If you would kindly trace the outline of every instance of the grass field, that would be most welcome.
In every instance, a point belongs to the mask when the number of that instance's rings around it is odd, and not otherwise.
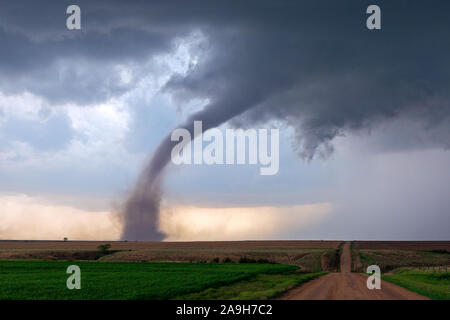
[[[408,289],[433,299],[446,300],[450,299],[450,272],[441,272],[431,271],[429,272],[421,270],[408,268],[401,268],[396,270],[391,274],[382,276],[383,280],[389,281]]]
[[[273,274],[260,274],[247,280],[237,282],[230,285],[224,286],[217,288],[209,288],[200,292],[180,296],[176,298],[192,300],[199,299],[208,299],[243,300],[249,300],[272,299],[277,297],[289,289],[327,273],[322,272],[320,273],[299,274],[297,273]]]
[[[362,249],[352,249],[352,271],[363,272],[368,265],[377,265],[381,267],[382,272],[388,272],[401,267],[421,267],[444,266],[450,266],[450,254],[433,251],[409,250],[390,250],[382,249],[384,250]]]
[[[184,299],[193,300],[198,299],[251,300],[272,299],[277,297],[287,290],[325,274],[327,272],[307,273],[302,274],[290,272],[292,273],[276,274],[260,274],[247,280],[237,282],[230,285],[224,286],[217,288],[209,288],[203,291],[180,296],[179,299]]]
[[[24,261],[0,261],[0,299],[170,299],[184,295],[203,292],[207,289],[217,289],[223,286],[228,286],[243,280],[249,280],[259,275],[256,281],[263,289],[268,288],[269,292],[264,292],[253,297],[260,298],[272,295],[306,279],[298,276],[296,266],[263,264],[219,264],[197,263],[128,263],[111,262]],[[70,275],[66,273],[66,268],[72,264],[78,265],[81,269],[81,290],[69,290],[66,286],[66,280]]]

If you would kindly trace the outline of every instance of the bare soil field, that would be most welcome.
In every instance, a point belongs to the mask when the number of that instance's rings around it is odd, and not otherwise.
[[[243,249],[275,249],[279,248],[290,249],[328,249],[337,248],[342,241],[304,241],[300,240],[296,241],[207,241],[185,242],[158,242],[136,241],[30,241],[20,241],[0,240],[0,250],[5,249],[44,249],[48,250],[55,249],[82,250],[95,250],[100,244],[111,243],[111,250],[159,249]]]
[[[367,249],[390,250],[445,250],[450,252],[450,241],[353,241],[353,249]]]
[[[99,251],[89,251],[85,250],[81,251],[63,250],[41,250],[37,249],[33,250],[21,249],[11,249],[7,250],[0,250],[0,260],[97,260],[106,254]]]
[[[126,251],[119,251],[113,254],[100,258],[101,261],[139,261],[143,262],[150,261],[157,261],[196,262],[240,262],[244,259],[254,262],[287,264],[299,266],[301,272],[317,272],[322,271],[321,258],[326,250],[322,249],[246,249],[237,249],[146,249]]]
[[[324,270],[335,270],[336,266],[326,257],[333,256],[336,249],[342,242],[338,241],[249,241],[205,242],[132,242],[64,241],[0,241],[0,260],[28,260],[32,259],[51,260],[94,260],[124,262],[142,262],[153,261],[176,262],[253,262],[287,264],[299,266],[301,272],[318,272]],[[98,245],[110,243],[111,247],[107,254],[101,254],[97,249]]]

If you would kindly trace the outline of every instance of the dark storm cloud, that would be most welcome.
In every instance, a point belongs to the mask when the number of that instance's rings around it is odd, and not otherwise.
[[[235,123],[250,123],[275,119],[282,119],[296,128],[304,156],[311,157],[321,143],[329,143],[336,134],[368,125],[373,121],[406,113],[414,113],[428,121],[430,126],[449,115],[448,91],[450,63],[448,34],[450,27],[446,14],[450,6],[444,1],[434,2],[432,6],[423,1],[376,2],[382,9],[382,31],[368,31],[365,26],[367,1],[247,1],[241,4],[225,2],[199,1],[78,1],[82,11],[82,32],[65,30],[65,9],[71,1],[18,1],[2,3],[0,7],[0,42],[0,82],[2,90],[13,91],[28,90],[57,102],[91,103],[128,91],[143,73],[127,85],[120,83],[115,64],[129,63],[137,69],[152,55],[172,51],[174,38],[185,36],[194,30],[200,30],[207,37],[206,56],[187,76],[174,77],[166,86],[186,98],[202,96],[211,99],[210,114],[220,123],[246,111]]]
[[[51,102],[85,104],[103,101],[111,97],[120,95],[132,88],[140,78],[153,69],[144,69],[144,63],[154,55],[172,50],[172,41],[177,36],[184,36],[186,30],[146,26],[144,19],[145,11],[140,13],[142,20],[120,7],[113,7],[113,2],[100,2],[96,3],[83,1],[78,2],[82,9],[82,30],[70,31],[66,29],[66,8],[73,2],[63,1],[18,1],[1,3],[0,8],[0,85],[2,91],[9,93],[19,93],[25,90],[43,96]],[[135,77],[128,83],[121,83],[119,72],[115,67],[119,64],[123,64],[132,70]]]
[[[256,20],[257,14],[235,29],[216,29],[209,35],[212,42],[210,57],[186,77],[174,78],[167,86],[195,96],[208,96],[213,102],[208,107],[209,115],[219,122],[230,119],[237,125],[243,126],[278,119],[294,127],[297,132],[297,142],[295,146],[303,157],[311,159],[318,151],[327,155],[333,148],[331,141],[335,136],[357,129],[368,128],[375,123],[391,118],[405,116],[420,119],[428,129],[440,124],[448,127],[450,70],[449,57],[450,42],[446,36],[450,30],[450,23],[446,22],[446,5],[442,2],[432,5],[397,1],[395,5],[381,2],[383,27],[382,31],[368,31],[365,26],[365,3],[336,1],[331,4],[327,2],[317,2],[313,7],[275,8],[260,21]],[[448,146],[449,135],[440,138],[444,146]]]

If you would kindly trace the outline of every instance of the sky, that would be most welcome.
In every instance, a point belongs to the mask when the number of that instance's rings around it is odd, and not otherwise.
[[[279,173],[269,176],[260,175],[258,165],[167,165],[158,181],[158,240],[330,239],[409,240],[450,240],[450,151],[450,75],[449,2],[435,1],[432,6],[425,1],[254,1],[238,2],[208,1],[75,1],[81,9],[81,30],[68,30],[66,9],[73,1],[28,1],[0,2],[0,239],[35,239],[154,240],[144,223],[142,234],[124,233],[126,217],[123,212],[167,136],[172,130],[194,119],[202,119],[207,127],[217,127],[223,132],[229,128],[278,128],[280,132]],[[368,30],[366,8],[374,2],[381,8],[381,30]]]

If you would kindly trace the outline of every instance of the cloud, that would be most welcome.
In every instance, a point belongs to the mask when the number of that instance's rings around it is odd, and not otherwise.
[[[103,1],[96,3],[89,1],[81,1],[77,4],[82,8],[82,31],[70,31],[65,28],[66,9],[71,3],[67,1],[42,1],[38,3],[31,1],[22,1],[18,4],[2,3],[0,7],[0,40],[6,50],[0,51],[0,85],[3,91],[9,94],[18,94],[27,91],[43,97],[51,103],[63,104],[70,103],[82,106],[104,102],[110,98],[117,97],[133,89],[147,74],[157,72],[152,68],[157,64],[152,58],[176,50],[175,38],[187,36],[189,30],[180,25],[171,27],[156,24],[154,20],[145,18],[145,14],[152,13],[152,7],[145,5],[135,12],[122,4]]]
[[[129,108],[120,101],[111,100],[106,103],[94,105],[88,108],[80,108],[75,105],[66,105],[50,106],[37,96],[29,93],[18,95],[6,95],[0,91],[0,110],[4,110],[0,120],[0,189],[10,191],[22,192],[81,193],[113,193],[118,191],[111,185],[124,187],[126,179],[130,177],[140,161],[140,157],[128,152],[125,147],[126,138],[131,116]]]
[[[318,1],[311,3],[276,3],[272,1],[254,1],[223,5],[206,1],[176,1],[164,4],[130,1],[125,5],[119,1],[79,1],[83,16],[82,31],[69,31],[64,28],[66,1],[19,2],[2,4],[0,12],[0,40],[8,50],[3,50],[0,59],[0,85],[5,92],[14,93],[28,91],[41,96],[53,103],[71,103],[81,105],[101,103],[130,91],[149,74],[156,73],[157,57],[176,53],[180,39],[192,38],[190,52],[197,57],[167,83],[166,90],[175,96],[182,97],[185,105],[189,99],[206,99],[205,112],[194,114],[213,126],[233,119],[235,125],[252,125],[278,119],[297,129],[295,149],[302,157],[310,159],[316,154],[328,155],[333,149],[332,140],[339,135],[364,128],[393,117],[414,116],[431,128],[450,115],[448,86],[449,76],[445,70],[450,64],[447,38],[448,28],[444,23],[450,5],[442,0],[431,6],[425,3],[411,4],[404,2],[381,1],[383,21],[382,31],[368,31],[364,22],[368,2],[338,1]],[[43,9],[36,14],[36,5]]]
[[[0,226],[0,239],[59,240],[67,237],[71,240],[116,240],[120,237],[121,226],[118,220],[109,212],[87,211],[81,210],[68,206],[50,204],[42,199],[20,194],[10,194],[0,196],[0,218],[2,222]]]
[[[70,119],[63,113],[57,113],[44,120],[36,120],[14,117],[10,117],[6,120],[5,120],[0,128],[0,139],[5,140],[5,143],[9,143],[17,141],[24,142],[36,149],[44,151],[59,150],[67,146],[70,142],[73,136],[73,132]]]
[[[244,13],[248,18],[245,23],[236,18],[227,29],[221,24],[206,34],[208,38],[207,58],[199,61],[198,65],[186,76],[173,77],[166,87],[187,97],[207,96],[211,101],[204,111],[191,116],[205,119],[215,125],[230,120],[237,126],[250,126],[279,119],[296,130],[296,139],[294,147],[303,158],[310,159],[317,153],[327,156],[333,151],[332,139],[340,135],[365,128],[392,118],[407,116],[423,121],[426,128],[431,128],[448,118],[450,107],[448,90],[449,76],[442,67],[449,64],[449,57],[442,50],[450,45],[442,40],[446,29],[433,19],[421,19],[431,15],[438,15],[444,5],[440,3],[438,8],[425,5],[410,7],[384,2],[380,4],[386,14],[382,31],[378,33],[368,32],[363,23],[364,4],[350,2],[318,2],[300,7],[278,6],[270,15],[266,12]],[[405,32],[414,33],[415,37],[405,37]],[[406,16],[411,20],[407,22],[409,30],[405,31]],[[441,140],[448,140],[449,136],[445,135]]]
[[[326,203],[285,207],[233,207],[225,208],[182,206],[162,209],[160,220],[160,228],[167,236],[166,241],[177,240],[240,240],[263,239],[283,239],[285,233],[295,228],[298,232],[322,221],[330,211],[330,205]]]
[[[448,211],[450,200],[446,195],[450,184],[450,151],[438,149],[390,151],[365,153],[371,140],[357,136],[338,140],[339,156],[333,172],[334,178],[327,182],[328,188],[322,190],[322,196],[333,204],[332,213],[318,225],[313,225],[302,233],[307,238],[345,239],[390,240],[449,240],[448,226],[450,222]]]

